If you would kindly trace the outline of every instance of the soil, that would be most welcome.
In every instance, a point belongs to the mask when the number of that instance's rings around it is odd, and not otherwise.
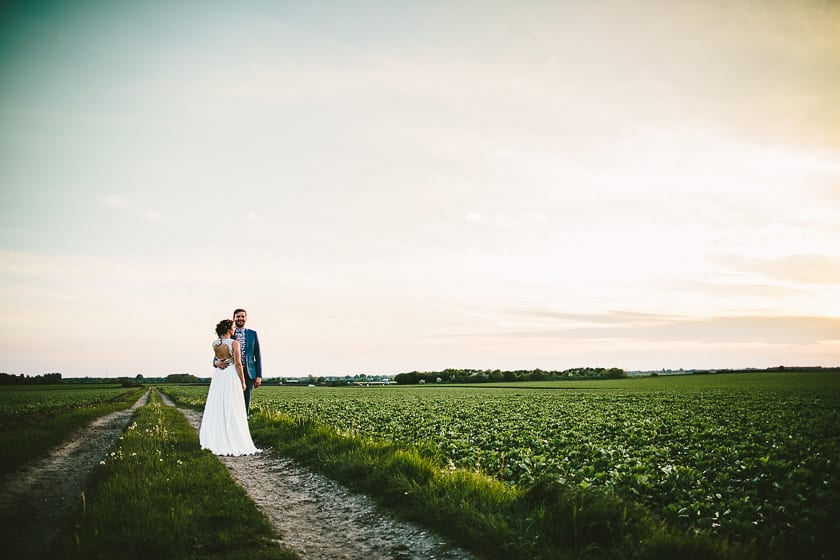
[[[434,534],[415,525],[399,521],[380,509],[366,496],[354,494],[331,480],[309,471],[268,449],[257,455],[238,457],[219,457],[236,481],[244,488],[282,536],[280,542],[285,546],[296,550],[304,560],[335,560],[364,558],[370,560],[476,560],[472,554],[449,545]],[[3,556],[11,558],[36,558],[55,537],[74,507],[83,500],[86,480],[93,469],[116,443],[137,409],[148,401],[148,391],[130,409],[110,414],[97,420],[43,459],[23,467],[0,480],[0,536],[4,544]],[[196,430],[200,426],[201,412],[179,409]]]

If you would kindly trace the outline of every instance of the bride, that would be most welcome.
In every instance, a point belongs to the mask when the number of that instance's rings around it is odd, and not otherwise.
[[[215,356],[221,361],[233,359],[234,368],[222,369],[214,368],[199,434],[201,447],[209,450],[217,455],[247,455],[259,452],[252,440],[248,426],[243,392],[246,387],[241,360],[239,341],[232,339],[234,325],[232,320],[226,319],[219,322],[216,327],[216,332],[219,338],[212,343]]]

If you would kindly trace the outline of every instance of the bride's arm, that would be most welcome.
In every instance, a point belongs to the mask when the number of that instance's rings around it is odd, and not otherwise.
[[[238,341],[234,340],[232,345],[233,349],[234,364],[242,385],[243,391],[246,389],[246,385],[244,377],[243,369],[241,361],[241,355],[240,346]]]

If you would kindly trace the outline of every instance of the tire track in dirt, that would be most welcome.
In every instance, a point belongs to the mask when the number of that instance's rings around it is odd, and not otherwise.
[[[86,480],[93,469],[116,443],[138,408],[146,404],[149,394],[147,390],[130,408],[100,417],[74,435],[72,439],[56,448],[47,456],[22,467],[4,477],[0,483],[0,536],[3,544],[3,556],[7,558],[37,558],[53,540],[73,507],[80,503]]]
[[[218,457],[229,470],[233,478],[244,488],[282,536],[282,544],[297,551],[306,560],[473,560],[477,560],[474,555],[450,545],[434,534],[415,525],[399,521],[383,511],[367,496],[352,493],[332,480],[303,468],[288,459],[267,450],[257,455],[237,457]],[[179,408],[193,427],[199,430],[202,412]],[[174,405],[164,395],[164,403]]]

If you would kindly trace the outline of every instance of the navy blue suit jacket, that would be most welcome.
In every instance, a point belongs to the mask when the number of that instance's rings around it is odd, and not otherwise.
[[[262,377],[261,364],[261,358],[259,342],[256,330],[246,328],[245,331],[246,338],[245,361],[243,364],[243,370],[245,374],[252,379]]]

